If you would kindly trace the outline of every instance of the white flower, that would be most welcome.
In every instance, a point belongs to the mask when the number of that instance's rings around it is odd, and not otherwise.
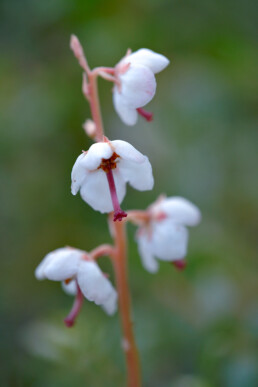
[[[155,74],[161,71],[169,64],[169,60],[164,56],[144,48],[126,56],[115,66],[115,76],[117,81],[114,87],[113,94],[113,101],[115,109],[123,122],[128,125],[135,125],[138,117],[137,111],[146,118],[146,114],[141,108],[151,101],[155,94],[156,86]]]
[[[186,199],[179,197],[164,198],[164,196],[147,209],[148,218],[139,229],[137,233],[137,239],[139,252],[142,260],[143,266],[150,272],[156,272],[159,266],[156,258],[165,261],[173,262],[178,268],[182,268],[186,265],[184,259],[187,253],[188,235],[188,229],[184,226],[195,226],[201,221],[201,214],[198,208]]]
[[[120,205],[124,198],[126,191],[126,184],[127,182],[134,188],[141,191],[152,189],[154,184],[151,165],[147,157],[142,154],[127,142],[119,140],[94,143],[87,152],[85,152],[78,157],[72,170],[72,184],[71,189],[74,196],[80,190],[81,198],[96,210],[102,213],[108,213],[115,210],[114,220],[121,220],[126,214],[121,210]]]
[[[90,301],[92,301],[99,305],[111,316],[117,309],[117,293],[110,282],[101,271],[96,263],[91,258],[89,254],[81,250],[69,247],[64,247],[53,251],[46,255],[35,271],[36,278],[40,280],[44,279],[48,279],[56,281],[62,281],[63,289],[69,294],[77,296],[74,307],[66,322],[69,326],[73,325],[75,318],[79,312],[82,302],[82,294]]]

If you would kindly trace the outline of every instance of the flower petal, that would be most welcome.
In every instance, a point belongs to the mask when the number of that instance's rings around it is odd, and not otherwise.
[[[118,300],[117,292],[114,290],[110,295],[108,299],[101,305],[103,309],[108,315],[112,315],[116,312],[117,308],[117,298]]]
[[[170,62],[166,57],[151,50],[144,48],[142,48],[131,54],[127,57],[126,56],[125,60],[133,64],[140,64],[149,68],[154,74],[159,72],[163,70],[166,66],[167,67]]]
[[[176,224],[168,219],[159,222],[155,222],[153,226],[152,241],[152,251],[155,256],[162,260],[167,261],[172,261],[181,259],[185,257],[187,252],[188,234],[188,230],[183,226]]]
[[[67,248],[61,248],[54,251],[48,254],[49,258],[43,268],[44,277],[55,281],[62,281],[66,279],[71,278],[77,273],[79,261],[80,261],[81,257],[85,252],[80,250],[66,247]]]
[[[71,295],[75,296],[77,294],[77,290],[76,281],[74,280],[72,280],[68,283],[67,283],[63,281],[61,282],[62,288],[66,294]]]
[[[117,168],[121,173],[126,182],[128,182],[134,188],[140,191],[150,190],[153,188],[154,182],[151,165],[146,155],[145,158],[144,162],[139,163],[121,159],[117,164]]]
[[[37,267],[34,274],[37,279],[40,280],[46,279],[46,277],[44,271],[45,267],[54,259],[53,252],[47,254]],[[54,250],[56,251],[61,250],[63,249],[57,249],[59,250]]]
[[[79,155],[73,167],[71,175],[72,184],[71,187],[71,191],[73,195],[76,195],[80,188],[84,180],[88,173],[87,169],[84,164],[85,153],[81,153],[83,154]]]
[[[144,162],[146,157],[129,143],[125,141],[121,140],[113,140],[115,141],[111,141],[116,153],[125,160],[128,160],[139,163],[143,163]]]
[[[80,192],[82,199],[90,205],[94,209],[103,213],[107,213],[113,211],[113,206],[110,193],[107,179],[106,174],[102,169],[99,169],[90,173],[84,181],[82,186]],[[116,190],[119,202],[120,203],[122,202],[126,192],[126,183],[123,177],[117,168],[113,170],[113,174],[115,182]]]
[[[171,197],[163,199],[158,205],[160,210],[164,212],[170,219],[180,224],[190,226],[194,226],[199,223],[201,219],[201,215],[200,211],[196,206],[186,199],[181,197]]]
[[[79,286],[82,292],[87,299],[94,302],[98,305],[102,305],[105,310],[110,314],[114,313],[115,309],[116,299],[117,298],[116,291],[113,287],[111,283],[104,275],[96,263],[92,261],[81,261],[80,266],[78,272],[77,278]]]
[[[148,67],[140,65],[136,65],[132,64],[129,68],[124,74],[120,74],[119,77],[121,84],[121,90],[119,91],[121,95],[121,99],[124,105],[128,105],[128,107],[133,108],[138,108],[143,106],[147,104],[154,97],[156,89],[156,81],[153,73]],[[115,85],[115,90],[117,87]]]
[[[127,125],[132,126],[136,124],[138,118],[138,114],[136,110],[136,108],[132,108],[125,104],[123,98],[116,87],[114,88],[113,97],[113,101],[114,107],[121,120]]]
[[[83,165],[90,171],[92,171],[96,169],[100,166],[102,159],[108,159],[112,156],[113,152],[109,142],[100,142],[93,144],[89,149],[83,160]]]
[[[159,266],[157,261],[152,253],[151,248],[151,244],[148,236],[147,233],[141,232],[142,231],[141,229],[137,236],[138,248],[139,254],[141,258],[142,264],[145,269],[151,273],[156,273],[158,270]]]

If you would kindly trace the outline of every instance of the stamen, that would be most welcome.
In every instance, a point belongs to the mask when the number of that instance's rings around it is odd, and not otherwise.
[[[153,113],[149,112],[142,108],[138,108],[136,109],[139,114],[149,122],[153,120]]]
[[[111,166],[107,172],[106,170],[106,174],[109,186],[111,197],[112,202],[114,210],[114,214],[113,221],[119,220],[120,221],[125,217],[127,217],[127,215],[120,207],[119,201],[117,195],[114,179],[112,171],[112,170]]]
[[[171,262],[178,270],[184,270],[186,266],[186,262],[183,258],[182,260],[178,260]]]
[[[83,295],[80,288],[76,282],[77,289],[77,293],[75,298],[74,303],[70,312],[68,315],[64,320],[65,325],[68,327],[72,327],[75,323],[75,321],[81,309],[83,302]]]

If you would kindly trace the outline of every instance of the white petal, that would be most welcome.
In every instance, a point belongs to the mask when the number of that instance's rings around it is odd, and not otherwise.
[[[140,191],[150,190],[153,188],[154,182],[151,165],[147,157],[145,155],[144,158],[145,158],[144,162],[138,163],[127,160],[120,159],[117,164],[117,169],[119,169],[125,180],[127,182],[134,188]]]
[[[58,281],[62,281],[66,279],[72,278],[77,273],[78,267],[79,262],[84,252],[80,250],[66,247],[66,248],[58,249],[49,254],[50,258],[44,266],[43,271],[45,277],[51,280]]]
[[[87,169],[84,164],[83,161],[85,157],[85,153],[82,153],[77,159],[74,165],[72,170],[71,177],[72,182],[71,189],[73,195],[76,195],[80,188],[83,182],[83,181],[88,173]]]
[[[134,65],[132,64],[124,74],[118,75],[121,82],[121,90],[119,91],[121,95],[121,99],[124,105],[128,105],[128,107],[133,108],[138,108],[143,106],[147,104],[154,97],[156,89],[156,81],[154,75],[152,71],[146,67],[141,65]],[[117,88],[117,86],[114,87]]]
[[[167,67],[170,62],[166,57],[151,50],[144,48],[138,50],[127,57],[126,56],[125,60],[131,63],[135,64],[135,63],[143,65],[149,68],[153,73],[157,73],[161,71],[166,67]]]
[[[77,293],[77,289],[76,282],[75,280],[71,280],[68,284],[63,281],[61,282],[62,288],[65,292],[66,293],[69,295],[71,295],[75,296]]]
[[[45,272],[44,274],[44,269],[53,258],[53,252],[47,254],[37,267],[35,271],[35,277],[39,280],[41,280],[46,279]],[[55,251],[62,250],[63,249],[59,249]]]
[[[136,124],[138,117],[138,112],[137,114],[136,108],[132,108],[128,106],[128,105],[124,103],[124,100],[120,93],[119,93],[117,88],[115,86],[113,94],[113,101],[114,107],[117,113],[123,122],[127,125],[132,126]]]
[[[162,260],[167,261],[172,261],[181,259],[185,257],[187,252],[188,234],[187,229],[183,226],[176,224],[168,219],[158,222],[153,225],[152,240],[152,248],[153,254]]]
[[[100,166],[102,159],[108,159],[112,156],[113,152],[109,143],[107,142],[99,142],[94,144],[89,148],[89,149],[83,160],[83,165],[90,171],[92,171],[96,169]]]
[[[111,292],[109,298],[101,305],[103,309],[108,315],[112,315],[116,312],[117,308],[117,300],[118,298],[117,293],[114,288],[112,294]]]
[[[93,172],[91,172],[85,180],[80,191],[82,199],[90,205],[94,209],[103,213],[108,213],[113,211],[113,205],[111,199],[109,187],[106,174],[102,169],[100,169]],[[126,185],[125,181],[123,177],[119,172],[118,168],[113,170],[112,169],[119,203],[121,203],[125,195],[126,191]]]
[[[159,266],[157,261],[152,253],[151,247],[151,243],[148,234],[140,231],[140,235],[137,235],[138,249],[142,262],[143,267],[148,271],[151,273],[156,273],[158,270]]]
[[[181,197],[170,197],[163,200],[158,204],[161,211],[165,212],[170,219],[181,224],[189,226],[195,226],[200,222],[201,218],[201,214],[199,209],[193,204],[189,201]]]
[[[113,140],[115,141],[111,141],[111,143],[114,147],[117,154],[125,160],[128,160],[139,163],[143,163],[144,162],[146,157],[135,148],[129,143],[125,141],[121,140]]]
[[[82,292],[87,299],[94,302],[98,305],[102,305],[108,313],[112,314],[115,310],[116,296],[116,292],[111,283],[104,275],[101,271],[96,263],[92,261],[81,261],[77,277],[78,283]]]

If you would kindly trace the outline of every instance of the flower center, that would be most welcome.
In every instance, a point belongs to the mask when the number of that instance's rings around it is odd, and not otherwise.
[[[116,159],[120,157],[119,155],[118,155],[114,152],[112,156],[108,159],[102,159],[101,165],[97,168],[102,170],[107,173],[108,172],[111,170],[116,168]]]
[[[117,220],[121,221],[124,217],[127,217],[127,215],[120,207],[120,206],[116,190],[116,188],[113,174],[111,170],[116,168],[116,159],[120,157],[119,155],[118,155],[114,152],[110,159],[102,159],[102,163],[101,164],[98,168],[99,169],[101,168],[106,174],[109,186],[111,198],[114,210],[114,216],[113,220],[115,221]]]
[[[75,323],[75,321],[79,313],[82,306],[83,300],[83,295],[79,286],[77,282],[76,283],[77,289],[77,293],[75,298],[74,303],[70,312],[66,318],[64,320],[65,325],[68,327],[72,327]]]

